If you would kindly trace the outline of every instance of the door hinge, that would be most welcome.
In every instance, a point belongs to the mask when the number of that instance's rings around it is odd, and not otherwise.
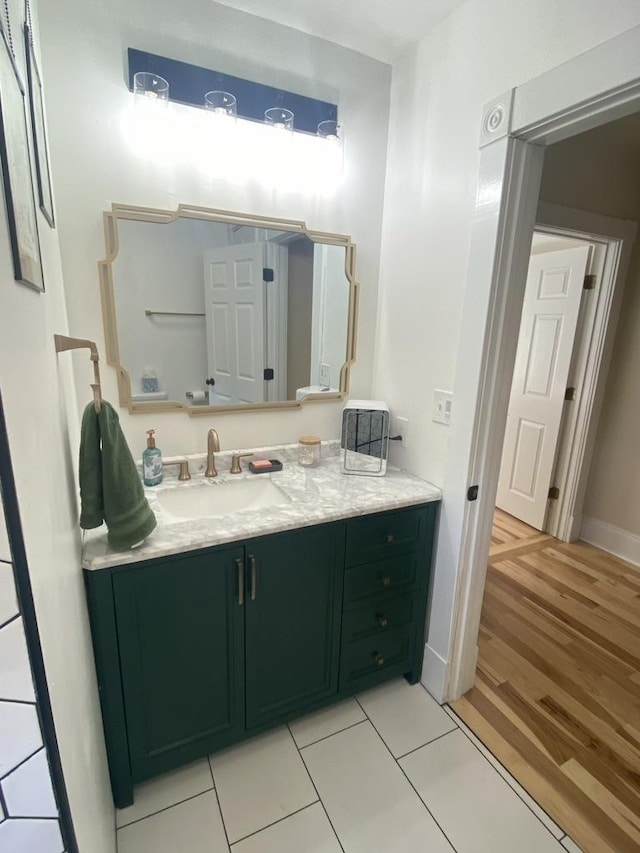
[[[270,381],[274,379],[274,369],[270,368],[265,368],[263,373],[263,377],[265,381]]]
[[[591,290],[595,289],[596,285],[596,274],[586,274],[584,278],[583,287],[584,290]]]
[[[274,282],[274,270],[271,268],[263,268],[263,282]]]
[[[559,499],[560,491],[558,487],[554,486],[549,489],[548,495],[548,499],[553,500],[555,500]]]
[[[577,396],[577,389],[574,387],[566,387],[564,399],[566,401],[575,401]]]

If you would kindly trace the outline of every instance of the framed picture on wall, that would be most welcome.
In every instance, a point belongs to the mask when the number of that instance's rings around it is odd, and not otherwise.
[[[24,89],[3,30],[0,34],[0,157],[9,234],[12,253],[15,279],[44,292],[44,282],[37,223],[37,211],[35,203],[26,108]]]
[[[55,228],[53,200],[49,162],[49,157],[44,110],[42,84],[33,46],[33,40],[30,28],[27,23],[24,29],[27,72],[32,133],[34,144],[39,206],[50,227]]]

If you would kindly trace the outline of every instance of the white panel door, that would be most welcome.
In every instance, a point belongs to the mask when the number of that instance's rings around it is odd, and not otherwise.
[[[215,399],[220,403],[265,402],[265,306],[263,274],[265,247],[264,243],[250,243],[212,249],[204,253],[204,276],[207,335],[207,352],[209,376],[215,379]]]
[[[535,255],[530,260],[506,429],[496,504],[499,508],[540,530],[544,527],[548,498],[563,410],[565,395],[590,248],[582,247]]]

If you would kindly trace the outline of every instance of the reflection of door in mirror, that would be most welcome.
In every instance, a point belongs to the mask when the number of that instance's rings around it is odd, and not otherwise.
[[[204,253],[204,275],[208,373],[214,382],[209,384],[209,405],[227,405],[241,403],[258,403],[282,399],[286,389],[286,379],[282,349],[286,347],[286,317],[282,315],[286,300],[279,291],[287,285],[287,248],[264,242],[246,243],[209,250]]]

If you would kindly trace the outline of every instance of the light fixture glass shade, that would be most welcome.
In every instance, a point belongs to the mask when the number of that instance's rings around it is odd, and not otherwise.
[[[265,123],[278,129],[293,131],[294,127],[294,113],[290,110],[279,107],[266,109],[264,119]]]
[[[134,76],[134,86],[133,90],[137,103],[143,100],[156,101],[166,105],[169,99],[169,85],[168,81],[158,75],[151,72],[136,72]]]
[[[337,120],[326,120],[319,123],[317,127],[317,135],[320,137],[331,140],[337,140],[342,138],[343,133],[343,129]]]
[[[213,90],[205,93],[205,107],[210,110],[219,115],[224,115],[236,117],[237,113],[237,102],[235,96],[227,92],[219,90]]]

